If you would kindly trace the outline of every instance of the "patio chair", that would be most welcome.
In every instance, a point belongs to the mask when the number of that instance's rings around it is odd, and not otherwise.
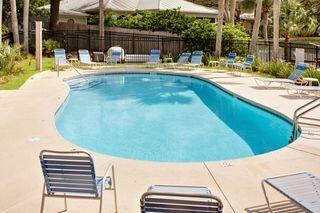
[[[191,54],[186,52],[185,52],[181,54],[180,55],[178,61],[175,63],[169,63],[166,65],[172,66],[174,69],[176,66],[183,65],[184,65],[188,63],[188,59],[190,58]]]
[[[196,66],[201,66],[203,65],[202,60],[203,56],[203,52],[201,51],[194,51],[192,54],[191,58],[191,62],[187,64],[183,64],[186,66],[190,66],[188,67],[193,66],[193,67]]]
[[[261,86],[261,84],[267,88],[272,84],[270,83],[279,83],[281,88],[282,86],[289,84],[293,84],[300,80],[303,81],[303,77],[302,79],[301,76],[307,69],[307,64],[300,64],[296,66],[295,69],[287,79],[281,78],[255,78],[255,81],[258,86]]]
[[[104,176],[96,176],[94,164],[92,157],[87,152],[81,151],[60,151],[42,150],[39,156],[44,178],[43,192],[41,206],[41,212],[43,212],[46,197],[59,198],[64,198],[65,210],[67,210],[67,198],[85,199],[100,200],[100,213],[102,210],[103,190],[113,190],[114,194],[115,210],[117,212],[116,190],[114,168],[112,164],[108,166]],[[109,176],[110,172],[112,176]]]
[[[207,187],[189,186],[160,185],[154,185],[149,187],[147,192],[143,194],[140,200],[141,213],[170,212],[190,212],[217,213],[221,213],[223,208],[223,204],[219,198],[213,195]]]
[[[266,192],[265,184],[269,185],[278,191],[283,195],[289,199],[308,212],[320,212],[320,191],[319,193],[320,185],[320,178],[314,176],[314,175],[304,172],[300,173],[292,174],[281,176],[268,178],[263,180],[261,184],[268,207],[271,213],[272,210],[269,199]]]
[[[309,96],[312,92],[315,96],[320,96],[320,86],[291,86],[293,87],[288,87],[287,90],[289,95],[291,94],[290,91],[294,91],[298,93],[300,96],[303,93],[307,93]]]
[[[63,49],[55,49],[54,52],[54,63],[55,69],[61,67],[70,67],[71,65],[67,60],[66,55],[66,51]]]
[[[88,50],[83,49],[79,49],[78,51],[80,63],[88,65],[96,65],[100,63],[94,62],[92,61]]]
[[[220,62],[220,66],[229,66],[233,67],[234,65],[237,54],[235,53],[229,53],[227,59],[228,60],[224,62]]]
[[[159,50],[151,50],[150,55],[149,61],[146,63],[151,64],[160,64],[160,59],[161,51]]]
[[[245,62],[241,63],[235,63],[234,65],[236,69],[240,69],[241,70],[246,69],[250,69],[252,72],[252,65],[254,61],[254,55],[247,55]]]
[[[113,50],[115,51],[111,51],[111,56],[106,59],[106,62],[109,63],[113,63],[118,64],[116,63],[121,62],[121,55],[122,55],[121,51],[119,51]]]

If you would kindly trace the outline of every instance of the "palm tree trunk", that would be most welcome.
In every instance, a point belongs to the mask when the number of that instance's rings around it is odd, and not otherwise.
[[[261,20],[261,16],[262,6],[263,0],[257,0],[257,7],[255,13],[255,19],[253,29],[252,38],[250,44],[249,52],[252,54],[255,54],[256,46],[258,38],[260,25]]]
[[[274,19],[273,24],[274,24],[273,33],[273,53],[272,55],[274,60],[278,59],[279,51],[279,28],[280,16],[281,0],[274,0],[273,5],[273,15]]]
[[[11,14],[12,27],[13,37],[13,43],[14,45],[18,45],[20,44],[19,39],[18,22],[17,15],[16,4],[16,0],[10,0]]]
[[[0,45],[2,42],[2,18],[3,8],[2,10],[3,4],[3,0],[0,0]]]
[[[233,26],[235,23],[235,16],[236,4],[236,0],[231,0],[230,5],[230,22]]]
[[[263,31],[264,41],[268,41],[268,23],[269,25],[268,21],[269,23],[268,17],[269,19],[269,13],[266,11],[265,10],[262,14],[262,19]]]
[[[56,30],[59,19],[60,2],[60,0],[50,0],[50,19],[49,28],[51,31],[55,31]]]
[[[220,58],[221,54],[222,36],[222,31],[224,15],[224,6],[225,0],[219,0],[218,5],[218,11],[219,9],[218,17],[218,21],[216,37],[215,57],[218,58]]]
[[[24,4],[23,17],[23,38],[24,50],[27,55],[29,52],[29,0],[24,0]]]
[[[99,43],[99,47],[100,51],[104,51],[105,41],[105,32],[104,23],[105,19],[104,8],[104,0],[99,0],[99,38],[100,42]]]

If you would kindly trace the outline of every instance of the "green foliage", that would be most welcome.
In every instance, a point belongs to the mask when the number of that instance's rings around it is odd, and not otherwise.
[[[303,77],[310,78],[315,78],[319,80],[320,82],[320,72],[315,69],[316,68],[310,67],[303,75]]]
[[[281,78],[286,78],[290,75],[293,70],[293,67],[289,65],[287,65],[284,61],[278,60],[277,60],[270,62],[270,63],[267,68],[267,73],[273,76]]]
[[[10,32],[8,27],[6,25],[2,24],[2,34],[6,34]]]
[[[216,24],[210,23],[210,21],[205,19],[203,20],[198,20],[194,21],[190,27],[181,34],[182,37],[185,41],[188,50],[192,51],[198,49],[202,50],[205,52],[210,53],[214,51],[213,47],[215,46],[216,34],[217,29]],[[249,35],[244,31],[243,27],[239,25],[233,26],[229,24],[223,25],[222,38],[222,54],[226,55],[231,52],[235,52],[239,55],[243,55],[246,54],[249,39]]]
[[[23,71],[23,70],[16,67],[16,63],[22,59],[21,50],[21,46],[10,46],[7,40],[6,42],[0,43],[0,76],[12,75]]]
[[[263,61],[260,58],[256,57],[252,65],[252,69],[254,72],[258,72],[267,73],[267,72],[268,68],[267,70],[268,65]]]
[[[43,54],[48,57],[49,57],[53,56],[54,50],[55,49],[59,48],[60,46],[59,42],[56,41],[51,39],[47,39],[49,40],[44,40],[43,43]]]
[[[114,12],[110,11],[107,11],[106,14],[104,24],[107,27],[114,27],[118,25],[118,22],[117,17]],[[98,25],[99,23],[99,17],[98,15],[94,15],[89,17],[88,18],[87,23],[90,24],[94,25]]]

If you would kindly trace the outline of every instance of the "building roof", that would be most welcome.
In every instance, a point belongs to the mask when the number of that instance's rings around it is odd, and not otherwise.
[[[240,15],[240,19],[242,20],[245,20],[254,21],[255,17],[254,18],[254,13],[243,13]]]
[[[105,0],[105,10],[110,10],[118,12],[125,12],[129,13],[131,12],[135,12],[139,10],[160,10],[179,9],[183,13],[187,15],[206,18],[205,17],[211,18],[214,17],[219,13],[216,9],[209,8],[189,2],[185,0]],[[83,13],[89,13],[98,12],[99,8],[99,0],[63,0],[60,4],[60,11],[75,11]]]

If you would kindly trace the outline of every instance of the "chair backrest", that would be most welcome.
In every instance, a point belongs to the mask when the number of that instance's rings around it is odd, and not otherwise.
[[[303,73],[307,70],[307,64],[305,64],[301,63],[303,64],[298,64],[295,68],[295,70],[290,74],[291,75],[287,78],[294,81],[298,80]]]
[[[169,192],[165,192],[161,191],[155,192],[148,191],[142,195],[140,201],[141,213],[156,212],[191,212],[214,213],[221,213],[223,208],[221,200],[217,197],[211,194],[200,194],[195,192],[191,194],[192,193],[184,193],[171,191]]]
[[[248,55],[246,58],[246,59],[245,63],[250,64],[252,64],[254,61],[254,56],[252,55]]]
[[[227,62],[234,62],[236,58],[237,54],[235,53],[229,53],[228,55]]]
[[[190,64],[196,65],[200,65],[202,64],[203,52],[201,51],[194,51],[192,54],[192,56]]]
[[[111,55],[111,59],[118,62],[121,61],[121,52],[119,51],[112,51]]]
[[[69,65],[66,58],[66,53],[64,49],[55,49],[54,52],[54,61],[56,66],[67,66]]]
[[[154,63],[158,63],[160,62],[160,58],[161,52],[160,50],[151,50],[150,55],[150,57],[149,62]]]
[[[87,152],[80,151],[62,152],[58,151],[42,150],[39,157],[45,181],[46,188],[47,194],[51,195],[64,194],[74,194],[84,196],[99,197],[99,191],[97,187],[95,171],[93,160],[91,156]]]
[[[182,53],[179,58],[177,63],[183,65],[181,64],[186,64],[186,63],[190,57],[190,55],[192,54],[188,53],[184,52],[186,53]]]
[[[79,57],[81,63],[85,63],[87,64],[91,63],[91,58],[88,50],[83,49],[79,49],[78,51]]]

